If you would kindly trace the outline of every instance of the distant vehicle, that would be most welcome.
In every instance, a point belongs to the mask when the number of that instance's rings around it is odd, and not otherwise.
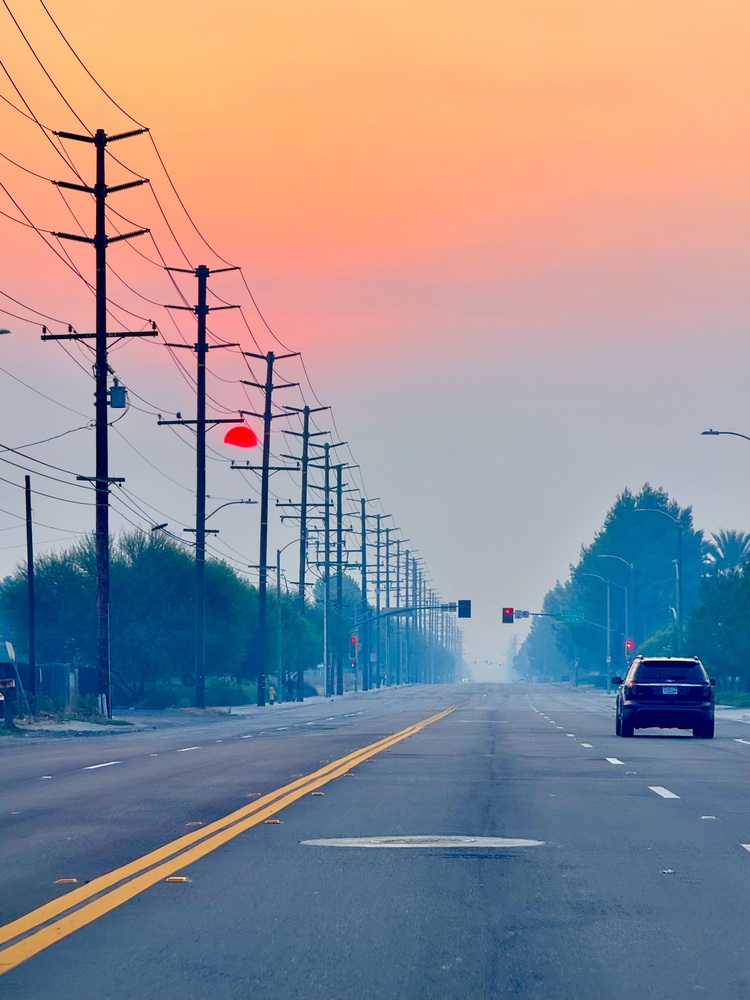
[[[654,728],[691,729],[696,738],[710,739],[714,737],[715,680],[709,677],[701,661],[697,658],[639,656],[634,659],[625,678],[613,677],[611,683],[619,685],[616,700],[616,734],[623,737],[632,737],[635,729]]]

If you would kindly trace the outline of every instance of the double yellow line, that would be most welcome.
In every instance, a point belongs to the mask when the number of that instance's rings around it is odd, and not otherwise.
[[[240,834],[266,820],[305,795],[344,774],[352,767],[372,757],[440,720],[453,711],[452,707],[328,764],[322,768],[274,791],[202,828],[179,838],[56,899],[7,924],[0,927],[0,945],[13,942],[0,951],[0,976],[35,955],[131,899],[148,888],[210,853]]]

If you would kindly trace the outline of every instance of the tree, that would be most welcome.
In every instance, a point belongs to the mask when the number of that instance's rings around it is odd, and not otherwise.
[[[733,530],[722,530],[713,534],[704,544],[704,557],[708,573],[713,576],[724,575],[734,572],[742,568],[750,556],[750,533]]]
[[[676,639],[675,614],[677,603],[677,564],[680,555],[682,568],[681,592],[683,621],[697,604],[703,569],[703,534],[693,527],[691,507],[682,508],[661,489],[654,489],[647,482],[636,495],[626,488],[616,499],[591,543],[582,547],[578,563],[571,567],[570,580],[548,592],[542,609],[577,611],[583,615],[584,622],[549,629],[541,625],[530,632],[527,642],[531,644],[526,661],[538,667],[550,655],[548,637],[555,634],[557,650],[568,664],[564,672],[569,675],[577,666],[580,674],[600,674],[621,671],[625,666],[624,642],[629,638],[635,639],[637,649],[647,638],[669,628]],[[607,582],[609,586],[611,665],[606,662],[607,635]],[[625,625],[626,599],[628,614],[627,631]]]

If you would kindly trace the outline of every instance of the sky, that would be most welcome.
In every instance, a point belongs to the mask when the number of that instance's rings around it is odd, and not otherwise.
[[[262,370],[238,351],[300,351],[304,360],[279,362],[279,377],[301,386],[276,393],[280,405],[331,405],[315,421],[350,446],[339,451],[361,467],[350,476],[420,553],[443,600],[472,599],[474,617],[464,625],[466,658],[479,678],[499,679],[510,636],[524,628],[499,623],[504,604],[534,611],[596,532],[619,492],[650,482],[693,510],[697,528],[750,530],[750,444],[735,437],[700,437],[708,427],[750,434],[747,402],[750,233],[749,6],[739,0],[496,0],[489,2],[215,0],[209,9],[190,0],[109,0],[105,14],[95,0],[9,0],[0,7],[0,232],[3,248],[0,325],[13,331],[0,339],[0,442],[67,471],[5,460],[0,483],[0,573],[24,559],[22,475],[32,468],[35,490],[38,550],[64,546],[94,525],[90,493],[69,475],[93,473],[91,354],[84,345],[41,342],[41,323],[55,333],[94,329],[92,248],[44,234],[93,231],[91,198],[56,188],[49,180],[93,181],[93,147],[52,137],[50,130],[117,134],[144,124],[151,132],[109,145],[108,184],[148,176],[152,184],[108,196],[110,232],[149,228],[151,234],[109,247],[110,330],[144,330],[153,319],[163,336],[113,344],[109,363],[129,391],[130,407],[111,431],[111,473],[127,479],[113,500],[113,527],[147,529],[166,520],[177,535],[193,522],[194,456],[189,432],[157,427],[157,416],[194,413],[194,353],[164,343],[194,343],[194,317],[163,306],[196,302],[195,278],[167,273],[163,267],[242,267],[210,277],[211,303],[242,306],[210,315],[212,336],[238,346],[209,352],[211,415],[223,418],[260,405],[259,395],[243,384]],[[216,515],[214,549],[252,577],[257,559],[257,508],[235,505]],[[233,457],[218,427],[210,432],[209,493],[218,503],[258,495],[255,478],[228,469]],[[272,487],[282,501],[299,497],[296,476],[278,472]],[[273,514],[270,550],[292,542],[294,529]],[[274,430],[273,452],[295,454],[295,441]],[[283,556],[288,577],[296,580],[294,545]]]

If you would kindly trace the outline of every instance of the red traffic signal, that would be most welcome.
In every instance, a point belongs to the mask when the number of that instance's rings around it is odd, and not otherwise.
[[[627,639],[625,642],[625,649],[629,652],[633,650],[634,646],[634,641],[631,639]]]
[[[356,635],[352,635],[350,639],[350,646],[353,654],[356,650],[357,641],[357,637]]]
[[[502,610],[502,623],[514,623],[514,609],[511,607],[504,607]]]

